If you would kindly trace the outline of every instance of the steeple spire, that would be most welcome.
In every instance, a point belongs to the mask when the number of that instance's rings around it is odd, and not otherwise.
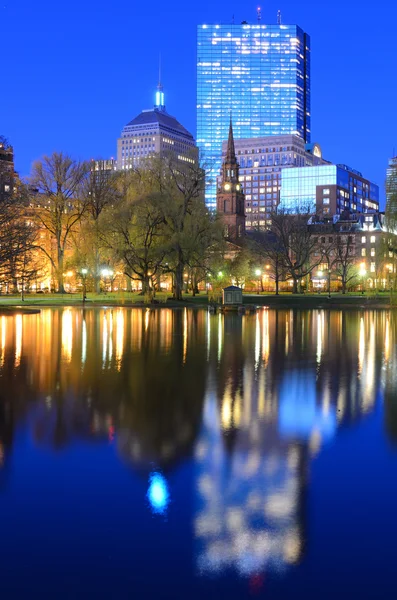
[[[234,140],[232,121],[232,117],[230,116],[229,134],[228,139],[228,143],[226,155],[225,159],[225,163],[234,163],[236,162],[236,158]]]

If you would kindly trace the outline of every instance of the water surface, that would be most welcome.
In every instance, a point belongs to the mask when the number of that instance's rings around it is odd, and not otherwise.
[[[79,599],[93,598],[194,600],[198,599],[297,598],[313,599],[390,598],[394,595],[397,528],[397,362],[396,315],[389,311],[321,311],[260,310],[257,315],[208,315],[205,311],[126,309],[64,309],[44,309],[40,315],[0,316],[0,591],[3,598]]]

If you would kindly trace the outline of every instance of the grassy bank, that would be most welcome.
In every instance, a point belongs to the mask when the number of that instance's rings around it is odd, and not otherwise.
[[[243,299],[244,304],[285,308],[314,308],[321,307],[342,308],[389,307],[391,303],[390,293],[368,294],[332,294],[330,298],[325,294],[308,294],[296,295],[285,293],[275,296],[274,294],[263,293],[259,294],[244,294]],[[208,306],[208,296],[203,293],[194,297],[186,294],[181,302],[174,301],[167,293],[159,293],[154,304],[145,304],[144,298],[137,293],[122,293],[94,294],[88,294],[87,300],[85,304],[86,308],[105,306],[123,306],[130,307],[149,306],[158,308],[165,307],[194,307],[199,308]],[[11,309],[18,307],[18,312],[28,311],[32,308],[71,306],[83,306],[81,294],[28,294],[22,303],[20,296],[0,296],[0,314],[8,314]]]

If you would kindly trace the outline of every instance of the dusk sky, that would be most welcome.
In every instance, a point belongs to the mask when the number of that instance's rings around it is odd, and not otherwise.
[[[257,2],[215,2],[207,0],[195,3],[124,0],[101,2],[90,0],[49,1],[3,0],[0,15],[2,30],[2,92],[0,98],[0,132],[8,137],[15,149],[16,169],[24,176],[29,174],[32,161],[56,150],[62,150],[82,159],[116,156],[116,141],[124,125],[143,109],[152,107],[158,76],[158,56],[161,51],[167,110],[195,135],[196,131],[196,25],[202,23],[237,21],[255,22]],[[324,157],[331,161],[350,165],[381,186],[381,209],[384,205],[384,181],[387,162],[397,144],[397,95],[395,25],[397,18],[397,3],[390,0],[371,3],[370,8],[363,1],[267,0],[262,5],[262,23],[276,23],[277,10],[281,8],[283,23],[299,24],[311,37],[312,139],[322,146]]]

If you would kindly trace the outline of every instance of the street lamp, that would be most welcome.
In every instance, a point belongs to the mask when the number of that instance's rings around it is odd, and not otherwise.
[[[258,278],[258,287],[257,292],[259,296],[260,290],[260,278],[262,273],[260,269],[256,269],[255,273]]]
[[[362,294],[363,296],[365,291],[364,284],[364,279],[367,273],[365,266],[365,262],[360,265],[360,271],[359,273],[362,279]]]
[[[106,288],[106,279],[107,277],[111,278],[113,275],[113,271],[110,269],[105,268],[103,269],[102,269],[101,273],[105,281],[105,292],[107,291]]]
[[[84,267],[81,271],[83,278],[83,303],[85,303],[86,299],[86,276],[88,272],[89,271],[85,268]]]

